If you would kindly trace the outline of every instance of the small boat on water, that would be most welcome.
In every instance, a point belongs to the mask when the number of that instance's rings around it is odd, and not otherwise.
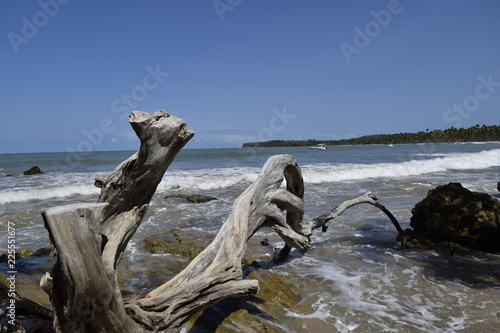
[[[311,146],[310,149],[318,149],[323,150],[327,149],[327,146],[324,144],[316,144],[318,145]]]

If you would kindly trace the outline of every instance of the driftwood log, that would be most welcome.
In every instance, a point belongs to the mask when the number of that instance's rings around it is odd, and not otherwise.
[[[278,261],[284,261],[293,247],[304,253],[311,245],[311,235],[316,228],[326,229],[326,223],[339,215],[348,208],[361,203],[371,204],[383,210],[391,219],[402,236],[402,231],[394,217],[369,193],[343,203],[328,213],[307,222],[303,222],[304,208],[304,185],[300,168],[293,156],[279,155],[270,157],[263,167],[256,181],[235,200],[232,211],[211,244],[203,251],[179,274],[144,297],[125,304],[122,300],[115,271],[118,262],[129,241],[139,226],[146,211],[150,200],[173,158],[194,134],[183,121],[161,110],[151,114],[135,110],[128,119],[141,141],[140,150],[118,166],[107,178],[98,182],[102,188],[98,203],[66,206],[48,209],[42,213],[45,225],[58,253],[57,261],[52,270],[41,280],[41,286],[49,295],[54,308],[54,332],[178,332],[189,319],[201,310],[229,296],[255,294],[259,287],[257,281],[242,278],[242,260],[248,239],[260,228],[270,227],[280,235],[285,244],[278,257]]]

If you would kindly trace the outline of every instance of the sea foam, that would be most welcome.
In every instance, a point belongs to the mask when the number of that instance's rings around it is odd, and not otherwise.
[[[459,170],[482,169],[496,166],[500,166],[500,149],[474,153],[456,153],[427,159],[404,161],[397,163],[351,164],[336,164],[326,163],[307,165],[301,167],[305,183],[314,184],[381,178],[401,178],[432,173],[443,173]],[[159,187],[159,191],[178,190],[211,190],[225,188],[241,184],[248,184],[254,181],[260,172],[260,168],[250,168],[239,167],[235,168],[200,169],[196,170],[177,170],[167,173]]]
[[[301,169],[306,184],[317,184],[380,178],[401,178],[433,173],[443,173],[461,170],[481,169],[500,166],[500,148],[476,153],[456,153],[425,159],[404,161],[393,163],[352,164],[326,163],[303,165]],[[257,179],[260,169],[255,167],[235,167],[231,168],[211,168],[190,170],[182,169],[174,169],[167,172],[158,187],[158,192],[179,191],[204,191],[228,188],[241,185],[248,185]],[[90,173],[84,174],[59,175],[42,179],[33,186],[13,187],[0,191],[0,204],[68,197],[76,195],[98,195],[99,191],[93,184],[94,175]]]
[[[399,163],[352,164],[338,164],[334,165],[330,164],[308,165],[302,167],[304,179],[306,183],[318,184],[328,182],[336,182],[354,180],[360,180],[374,178],[399,178],[434,173],[440,173],[461,170],[482,169],[496,166],[500,166],[500,149],[493,150],[474,153],[456,153],[430,159],[403,161]]]
[[[5,204],[15,202],[22,202],[36,200],[44,200],[49,199],[64,198],[77,195],[98,195],[100,190],[92,184],[82,184],[80,185],[59,186],[47,187],[41,187],[25,189],[5,190],[0,192],[0,204]]]

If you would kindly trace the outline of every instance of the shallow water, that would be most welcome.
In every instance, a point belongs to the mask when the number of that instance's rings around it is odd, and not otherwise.
[[[316,232],[313,236],[313,247],[304,255],[294,251],[286,264],[270,267],[271,271],[286,275],[303,290],[301,303],[292,308],[284,308],[273,315],[272,326],[280,332],[498,332],[500,325],[500,255],[477,252],[464,256],[452,256],[440,251],[400,250],[396,230],[383,213],[368,204],[351,208],[331,222],[326,233]],[[231,210],[233,201],[256,177],[266,159],[271,155],[285,153],[294,155],[302,169],[306,190],[305,198],[306,220],[327,212],[343,201],[372,191],[400,222],[404,228],[408,227],[412,208],[432,188],[452,182],[460,182],[467,188],[497,196],[496,184],[500,179],[500,143],[456,144],[330,147],[327,151],[310,150],[306,147],[225,149],[196,149],[182,151],[168,170],[153,199],[148,213],[125,253],[120,266],[124,269],[132,269],[138,273],[124,280],[122,289],[141,294],[152,288],[147,282],[152,270],[158,283],[169,278],[187,264],[187,260],[166,254],[144,254],[141,242],[146,237],[176,228],[213,237]],[[49,243],[40,214],[43,209],[71,203],[96,201],[100,189],[93,187],[93,179],[98,174],[108,172],[133,152],[94,152],[81,161],[74,161],[65,153],[29,154],[0,154],[0,227],[2,248],[6,248],[6,221],[15,223],[17,247],[40,248]],[[181,193],[185,194],[198,193],[217,197],[217,200],[202,204],[192,204],[181,199],[165,197]],[[262,231],[255,235],[251,246],[258,247],[258,240],[266,237],[276,249],[283,245],[270,231]],[[24,177],[21,172],[37,164],[45,174]],[[272,250],[259,249],[263,254],[263,261],[269,260]]]

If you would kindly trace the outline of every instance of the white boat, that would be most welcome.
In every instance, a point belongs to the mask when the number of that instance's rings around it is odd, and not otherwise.
[[[327,149],[327,146],[324,144],[318,144],[314,146],[309,147],[311,148],[309,149],[318,149],[323,150]]]

